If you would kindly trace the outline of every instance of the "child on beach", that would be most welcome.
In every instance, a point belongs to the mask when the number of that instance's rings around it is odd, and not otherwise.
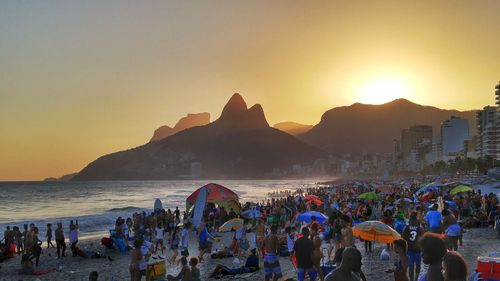
[[[52,242],[51,243],[52,237],[52,232],[51,225],[50,223],[48,224],[47,225],[46,239],[47,243],[47,248],[48,250],[51,245],[53,249],[54,247],[54,246]]]
[[[394,241],[394,250],[397,255],[398,255],[399,259],[399,261],[395,263],[395,267],[386,271],[388,273],[394,273],[394,280],[397,281],[408,281],[408,278],[406,273],[408,268],[407,246],[407,242],[403,239],[399,239]]]

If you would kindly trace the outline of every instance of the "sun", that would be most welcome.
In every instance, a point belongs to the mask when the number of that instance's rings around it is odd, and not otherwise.
[[[362,103],[369,104],[382,104],[400,98],[406,98],[409,93],[409,89],[408,85],[405,80],[400,78],[394,77],[377,77],[365,81],[365,82],[360,83],[360,87],[357,91],[357,100]]]

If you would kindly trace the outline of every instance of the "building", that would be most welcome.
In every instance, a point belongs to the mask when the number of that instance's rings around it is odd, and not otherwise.
[[[401,133],[401,153],[402,159],[405,164],[404,166],[411,170],[417,170],[424,165],[423,161],[425,161],[425,155],[432,151],[432,141],[433,139],[432,126],[426,125],[415,125],[407,129],[403,129]]]
[[[484,157],[488,155],[490,156],[497,157],[496,127],[497,123],[498,116],[497,111],[497,107],[487,106],[482,109],[478,111],[476,120],[477,122],[477,127],[478,137],[476,149],[476,153],[478,157]]]
[[[478,136],[473,136],[473,137],[467,140],[465,140],[464,145],[464,156],[468,158],[472,158],[474,159],[478,158],[477,152],[476,147],[477,149],[478,139],[479,139]]]
[[[459,117],[453,116],[451,118],[441,123],[441,139],[442,153],[444,157],[451,156],[456,156],[464,151],[464,141],[469,139],[469,129],[468,120]]]

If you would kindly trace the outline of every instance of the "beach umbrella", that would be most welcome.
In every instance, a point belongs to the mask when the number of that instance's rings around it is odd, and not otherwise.
[[[457,210],[458,208],[457,204],[455,202],[451,201],[444,201],[445,205],[446,204],[451,208]]]
[[[378,200],[380,199],[378,194],[372,191],[373,192],[368,192],[360,194],[358,197],[358,198],[365,199]]]
[[[261,215],[260,211],[256,210],[246,210],[241,213],[242,216],[246,218],[260,218],[261,216]]]
[[[308,201],[314,199],[320,200],[320,198],[318,196],[314,195],[308,195],[303,199],[306,201]]]
[[[304,196],[300,195],[297,195],[295,198],[296,201],[298,202],[302,200],[304,200]]]
[[[458,193],[472,191],[472,188],[468,186],[464,185],[460,185],[456,187],[451,190],[450,193],[451,194],[453,195]]]
[[[322,205],[324,203],[321,200],[317,199],[313,199],[315,198],[308,200],[307,199],[306,204],[312,205],[313,204],[314,204],[318,206]]]
[[[242,227],[244,222],[243,219],[237,218],[236,218],[225,222],[224,224],[220,226],[219,230],[220,232],[224,232],[234,230],[236,230]]]
[[[312,217],[314,216],[315,217],[317,222],[322,223],[329,218],[324,214],[316,211],[309,211],[311,212],[306,212],[301,214],[297,217],[297,221],[301,221],[309,223],[310,222]]]
[[[408,203],[412,203],[413,201],[409,198],[404,198],[404,202]],[[401,199],[397,199],[397,200],[393,203],[398,204],[401,202]]]
[[[379,221],[366,221],[361,223],[354,226],[352,230],[353,230],[353,235],[360,238],[364,240],[377,242],[384,243],[392,243],[393,241],[401,238],[401,235],[395,230],[389,226]]]
[[[433,184],[422,187],[418,190],[417,190],[416,194],[426,193],[427,192],[434,191],[438,191],[440,188],[440,186],[436,185],[431,185]]]

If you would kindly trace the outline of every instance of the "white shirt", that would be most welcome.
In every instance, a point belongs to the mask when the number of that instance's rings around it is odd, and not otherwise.
[[[158,228],[158,226],[155,231],[156,233],[156,239],[163,239],[164,235],[164,230],[162,228]]]

